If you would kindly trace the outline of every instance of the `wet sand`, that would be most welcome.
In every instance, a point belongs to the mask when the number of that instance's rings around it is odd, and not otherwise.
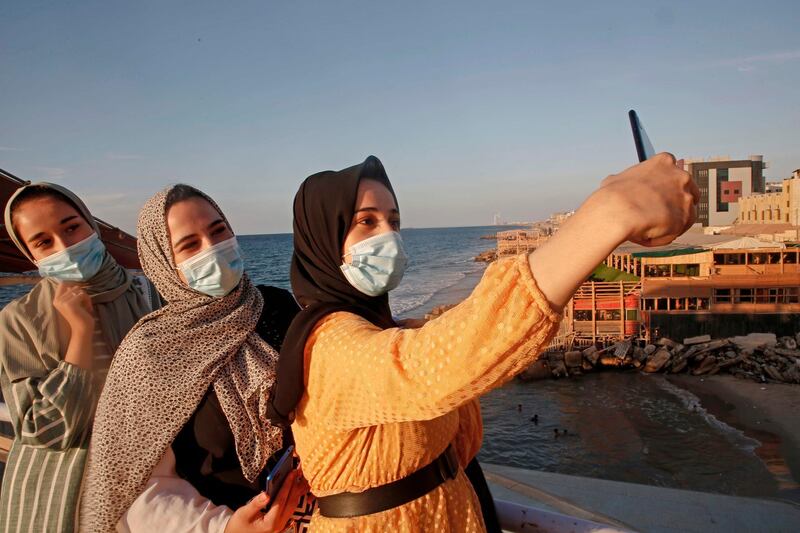
[[[774,383],[761,384],[724,375],[715,375],[702,378],[682,375],[668,377],[672,383],[687,390],[699,398],[703,407],[716,418],[744,432],[748,436],[762,443],[755,451],[776,479],[781,493],[788,498],[797,501],[800,494],[800,386]]]

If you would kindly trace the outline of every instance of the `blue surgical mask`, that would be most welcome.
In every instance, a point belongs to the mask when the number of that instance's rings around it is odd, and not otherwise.
[[[182,262],[177,267],[184,275],[188,284],[192,289],[212,297],[221,297],[230,293],[240,282],[244,272],[242,255],[236,238],[233,237],[214,245]]]
[[[79,242],[36,262],[40,275],[44,277],[49,277],[59,281],[84,282],[89,280],[98,273],[104,261],[106,249],[96,232]]]
[[[344,262],[340,267],[345,277],[352,286],[361,292],[369,296],[379,296],[397,287],[402,279],[408,262],[408,257],[405,252],[401,235],[397,232],[387,232],[364,240],[350,247],[345,257],[349,257],[350,262]]]

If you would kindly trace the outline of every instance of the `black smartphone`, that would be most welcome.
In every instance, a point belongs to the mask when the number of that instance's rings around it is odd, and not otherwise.
[[[639,162],[642,162],[650,158],[655,155],[655,151],[651,142],[645,131],[643,126],[635,110],[630,110],[628,113]]]
[[[270,506],[275,499],[284,481],[293,468],[294,464],[293,455],[294,445],[290,445],[285,451],[267,476],[265,490],[269,497]]]

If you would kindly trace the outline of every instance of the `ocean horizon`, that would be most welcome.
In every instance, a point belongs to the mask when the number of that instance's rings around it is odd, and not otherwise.
[[[662,376],[641,375],[637,372],[602,372],[574,378],[526,383],[515,380],[481,398],[485,429],[483,446],[479,456],[482,461],[535,470],[676,488],[758,497],[778,497],[800,502],[797,481],[776,478],[775,464],[788,473],[784,459],[778,455],[765,462],[756,452],[760,443],[701,407],[697,397]],[[473,257],[495,245],[480,238],[498,229],[494,225],[456,228],[406,228],[401,231],[411,262],[402,283],[389,295],[393,312],[398,318],[421,317],[437,305],[457,303],[467,297],[480,280],[487,264],[475,262]],[[256,284],[267,284],[289,289],[289,268],[292,251],[291,233],[239,235],[248,274]],[[28,291],[31,285],[19,286],[0,286],[0,306]],[[567,430],[567,436],[554,437],[555,430]],[[535,425],[530,418],[539,415]]]

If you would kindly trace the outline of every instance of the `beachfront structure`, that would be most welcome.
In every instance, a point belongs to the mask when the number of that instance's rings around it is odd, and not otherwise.
[[[783,223],[795,226],[800,225],[800,169],[794,171],[791,177],[783,180],[780,187],[770,187],[771,190],[764,193],[742,197],[738,199],[738,215],[737,224],[770,224]]]
[[[576,340],[613,340],[637,335],[646,338],[663,335],[678,339],[703,334],[719,337],[762,331],[793,335],[800,327],[800,246],[796,243],[773,242],[735,235],[708,235],[689,232],[670,245],[656,248],[647,248],[629,243],[622,244],[607,258],[603,272],[596,271],[596,275],[617,278],[612,282],[585,282],[565,310],[565,317]]]
[[[527,253],[531,252],[543,244],[549,238],[542,230],[535,229],[529,230],[510,230],[496,233],[497,247],[497,253],[498,257],[503,257]]]
[[[571,211],[561,212],[554,213],[549,217],[548,222],[553,225],[557,227],[564,223],[567,219],[574,215],[575,211]]]
[[[707,160],[699,159],[689,159],[685,161],[685,167],[697,184],[701,194],[698,206],[698,222],[705,226],[725,226],[733,224],[737,219],[739,212],[739,197],[765,192],[765,180],[763,174],[766,164],[761,155],[753,155],[744,160],[732,160],[726,157],[711,158]]]
[[[587,345],[602,340],[615,340],[635,336],[646,336],[642,329],[642,323],[640,314],[641,294],[641,282],[633,281],[598,282],[590,281],[581,285],[564,310],[564,328],[560,333],[562,337],[568,338],[576,345]]]

